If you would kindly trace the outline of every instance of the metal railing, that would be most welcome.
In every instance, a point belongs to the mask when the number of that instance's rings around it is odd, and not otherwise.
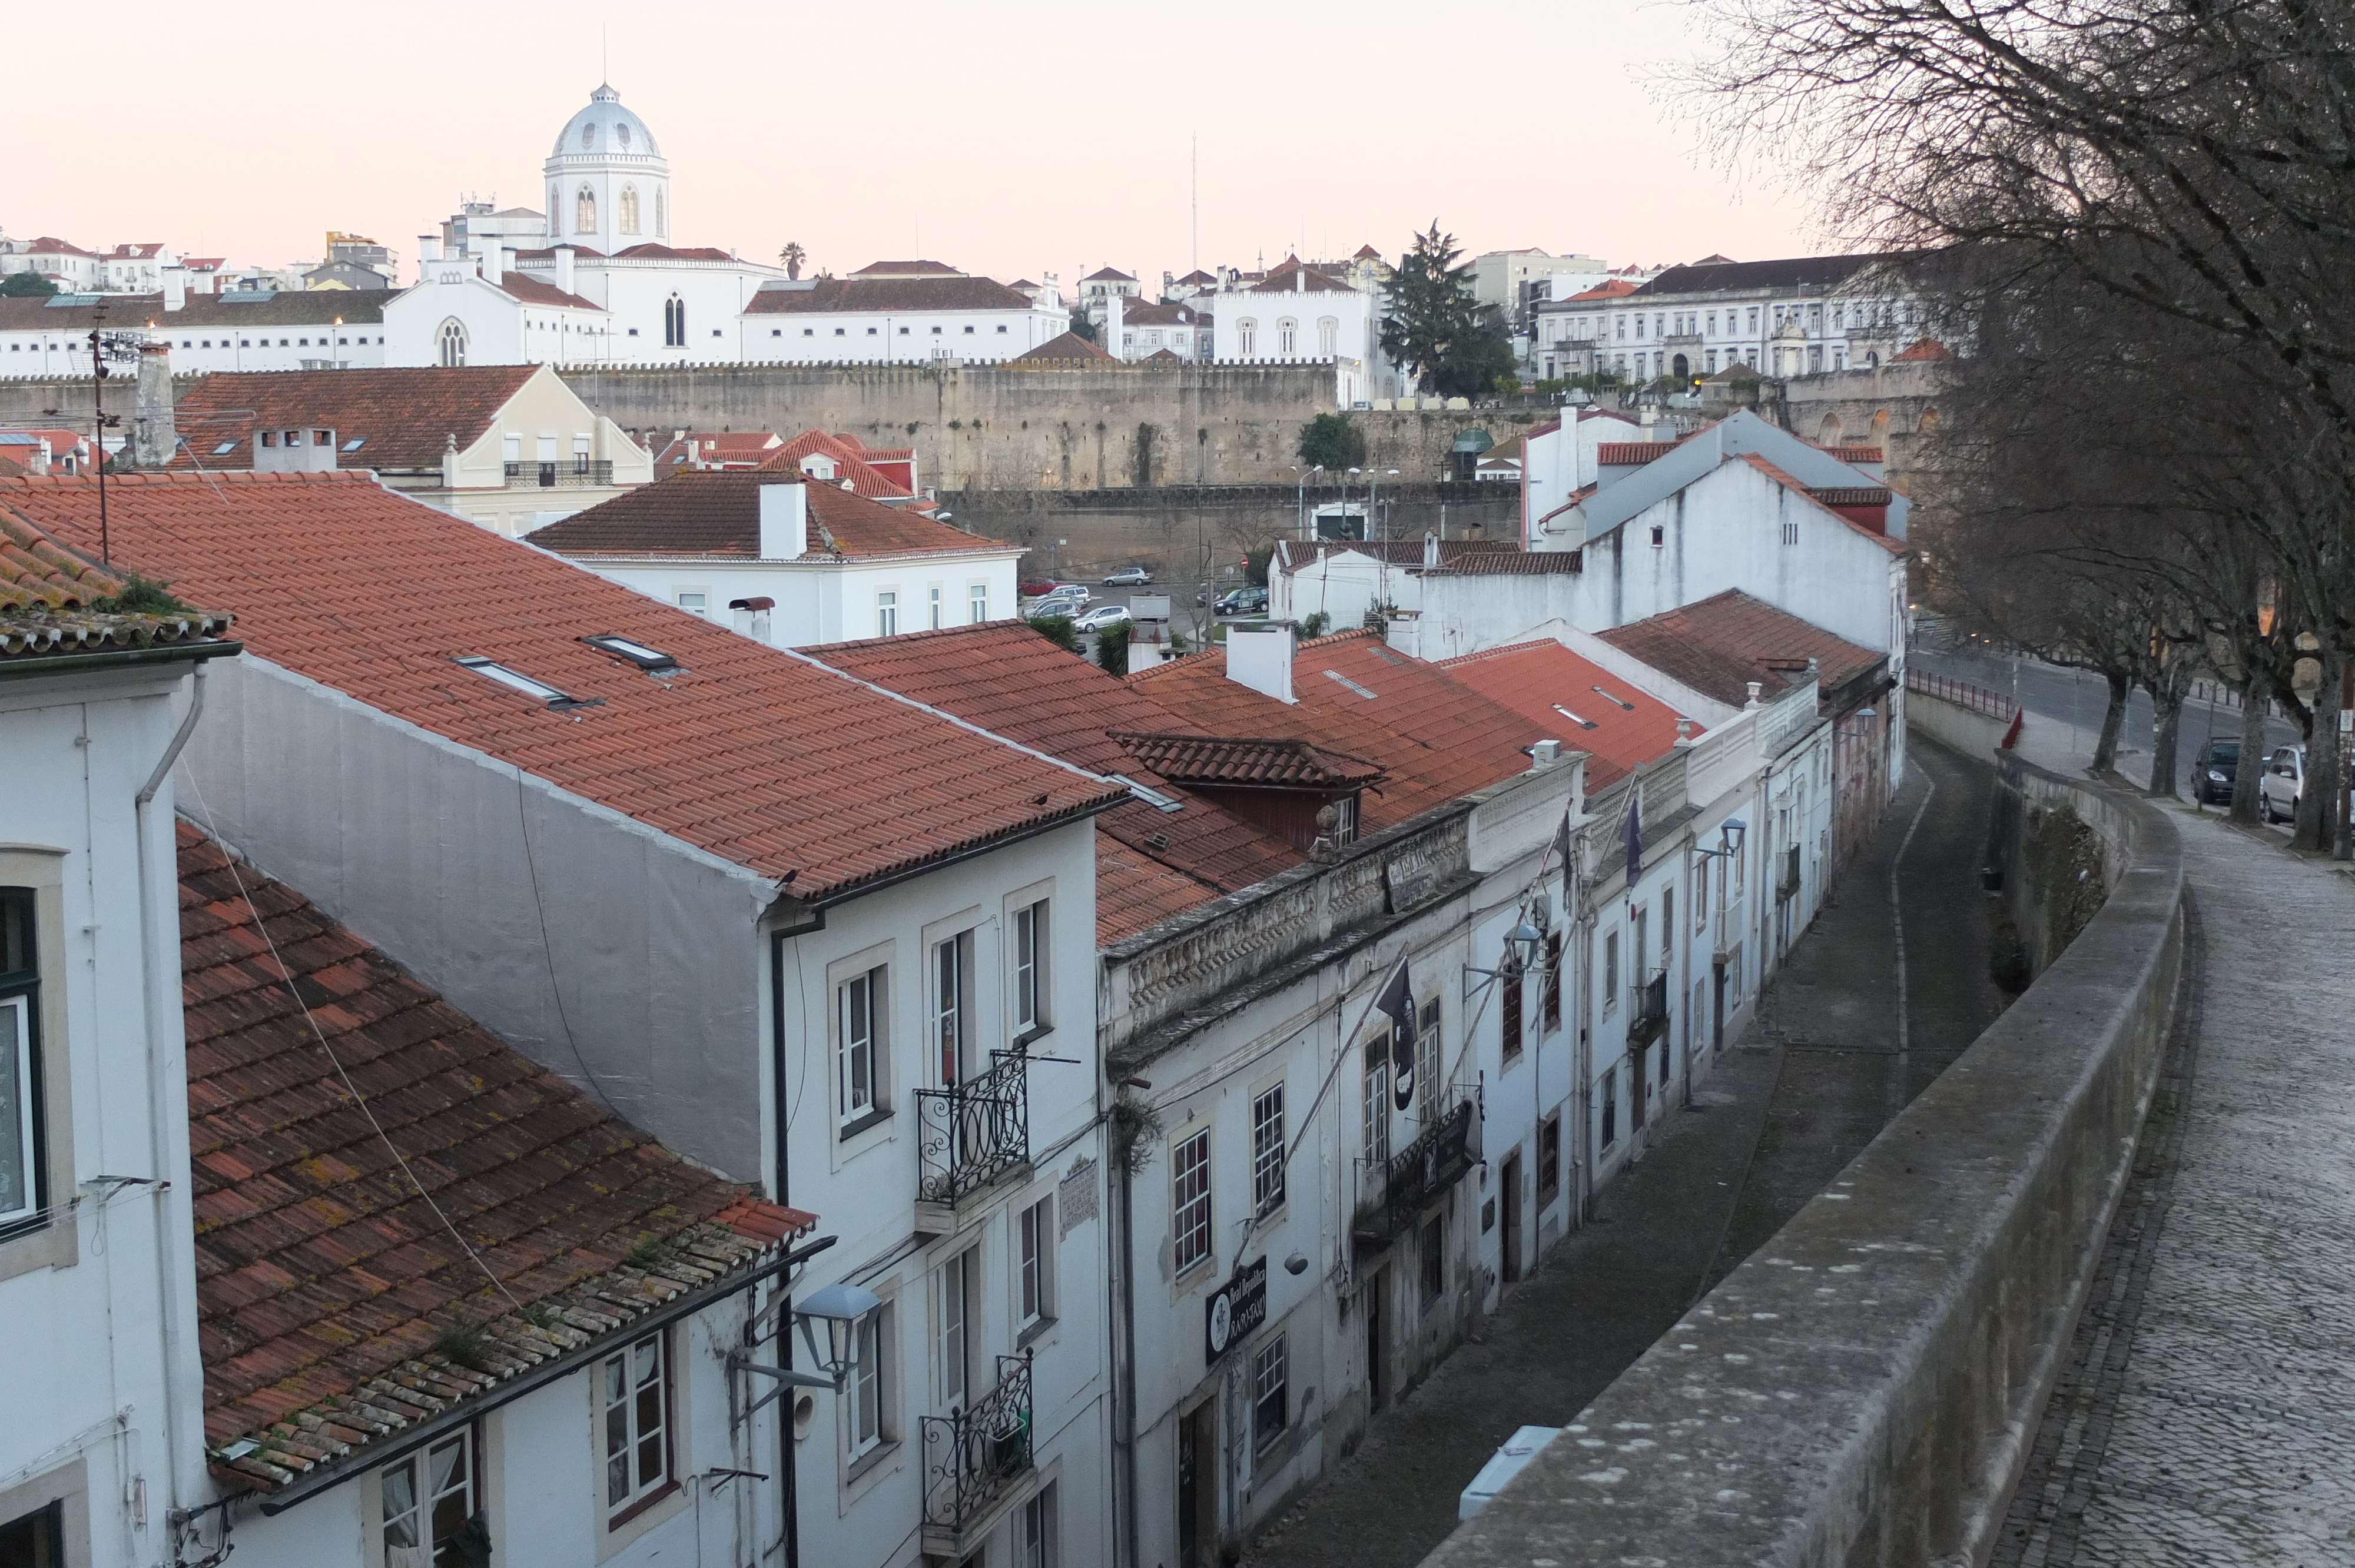
[[[1031,1358],[1028,1354],[996,1357],[998,1383],[990,1393],[945,1416],[924,1416],[924,1523],[933,1530],[960,1532],[986,1514],[1033,1462],[1033,1409]]]
[[[1629,1040],[1632,1044],[1645,1044],[1664,1033],[1668,1026],[1668,975],[1663,971],[1632,988]]]
[[[611,486],[613,463],[605,460],[573,459],[539,461],[506,461],[504,465],[506,482],[509,487],[564,488]]]
[[[919,1201],[951,1205],[1028,1162],[1026,1057],[1018,1053],[993,1053],[993,1066],[970,1080],[940,1090],[917,1090],[920,1177]]]
[[[1369,1245],[1382,1245],[1402,1233],[1426,1207],[1469,1171],[1476,1159],[1470,1135],[1476,1107],[1471,1100],[1459,1102],[1401,1150],[1391,1155],[1370,1182],[1353,1230],[1356,1239]]]
[[[1905,678],[1906,690],[1938,698],[2008,723],[2017,713],[2019,705],[2009,697],[1990,690],[1933,673],[1908,668]]]

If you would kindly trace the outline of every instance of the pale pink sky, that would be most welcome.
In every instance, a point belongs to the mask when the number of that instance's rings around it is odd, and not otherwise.
[[[1303,250],[1344,256],[1369,241],[1393,257],[1434,216],[1473,252],[1518,245],[1599,255],[1614,264],[1790,255],[1831,248],[1803,207],[1763,183],[1708,167],[1683,111],[1658,106],[1637,75],[1684,58],[1694,12],[1661,0],[1216,0],[1113,13],[1073,0],[796,6],[687,0],[655,7],[440,0],[306,10],[296,24],[244,26],[186,5],[135,2],[110,12],[101,101],[70,55],[12,76],[9,120],[48,176],[0,194],[0,228],[19,238],[51,233],[91,248],[146,239],[261,265],[317,259],[326,228],[362,232],[395,248],[412,278],[417,241],[468,194],[537,207],[541,160],[601,75],[601,26],[614,86],[652,128],[672,166],[674,239],[772,260],[789,238],[835,272],[918,254],[1006,280],[1054,270],[1066,284],[1107,261],[1143,277]],[[1199,255],[1188,231],[1188,148],[1199,136]]]

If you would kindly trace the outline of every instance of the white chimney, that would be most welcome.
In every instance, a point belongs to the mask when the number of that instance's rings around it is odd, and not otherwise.
[[[1103,348],[1116,359],[1126,359],[1123,340],[1124,326],[1124,299],[1116,286],[1110,286],[1107,297]]]
[[[570,294],[575,291],[575,278],[576,249],[567,243],[554,248],[555,273],[555,287]]]
[[[1295,641],[1295,628],[1289,621],[1273,621],[1254,626],[1230,625],[1225,643],[1225,673],[1228,678],[1284,704],[1294,705],[1293,669]]]
[[[1423,566],[1427,568],[1437,568],[1441,560],[1440,542],[1435,533],[1427,532],[1424,539]]]
[[[800,482],[763,482],[758,486],[759,502],[760,556],[765,560],[794,559],[806,553],[808,542],[807,484]]]
[[[1529,749],[1532,771],[1540,770],[1553,767],[1561,758],[1562,747],[1560,740],[1549,738],[1536,741]]]
[[[185,267],[176,264],[166,266],[162,270],[164,307],[167,313],[182,311],[186,305],[187,288],[187,274]]]
[[[428,234],[419,236],[419,252],[421,264],[436,263],[442,260],[439,236]]]

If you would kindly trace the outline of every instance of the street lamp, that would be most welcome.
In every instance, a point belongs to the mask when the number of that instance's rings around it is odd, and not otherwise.
[[[783,1387],[824,1388],[840,1392],[858,1362],[858,1322],[880,1306],[879,1299],[871,1290],[840,1282],[813,1292],[793,1311],[815,1371],[774,1367],[751,1361],[748,1351],[741,1348],[731,1352],[728,1360],[736,1369],[771,1378]],[[745,1412],[747,1418],[777,1396],[774,1392],[756,1402]],[[823,1323],[827,1346],[821,1351],[816,1338],[818,1325]]]
[[[1348,522],[1347,485],[1349,480],[1345,477],[1342,482],[1342,491],[1340,514],[1342,527],[1346,530]],[[1363,471],[1356,466],[1351,466],[1346,471],[1348,476],[1358,475]],[[1370,525],[1359,537],[1370,537]]]
[[[1378,505],[1378,492],[1379,477],[1385,475],[1395,478],[1401,471],[1395,469],[1369,471],[1369,538],[1375,537],[1380,532],[1380,516]]]

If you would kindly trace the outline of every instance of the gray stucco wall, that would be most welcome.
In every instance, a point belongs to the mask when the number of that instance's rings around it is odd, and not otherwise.
[[[2060,779],[2007,757],[2000,764],[2008,789],[2073,803],[2116,871],[2106,904],[2034,986],[1817,1198],[1597,1399],[1504,1493],[1426,1559],[1426,1568],[1674,1563],[1679,1566],[1965,1563],[1987,1549],[2077,1314],[2147,1109],[2180,964],[2182,864],[2173,824],[2135,797]]]

